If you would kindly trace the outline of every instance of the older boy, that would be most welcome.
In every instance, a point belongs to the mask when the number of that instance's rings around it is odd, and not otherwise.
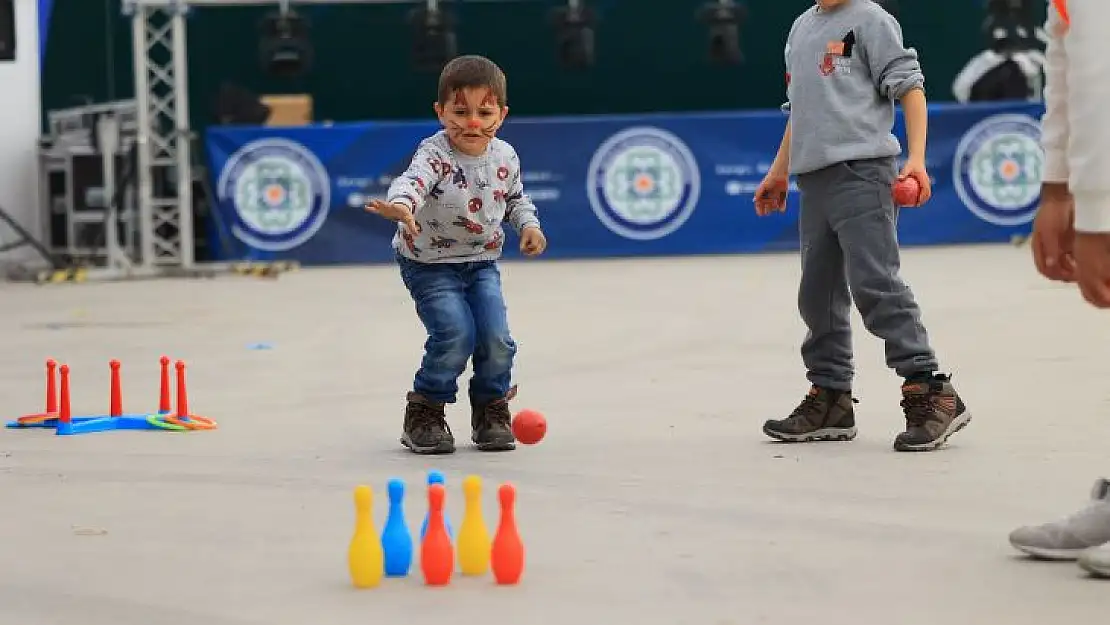
[[[1103,111],[1110,92],[1104,80],[1089,80],[1110,74],[1110,4],[1104,0],[1055,0],[1048,13],[1046,61],[1045,112],[1042,137],[1046,160],[1040,207],[1034,225],[1032,244],[1036,267],[1043,276],[1054,281],[1075,282],[1088,303],[1102,309],[1110,308],[1110,188],[1105,179],[1110,166],[1110,126]],[[1078,560],[1079,566],[1099,577],[1110,578],[1110,479],[1097,479],[1087,506],[1057,521],[1015,529],[1009,536],[1012,546],[1036,557],[1057,560]]]
[[[789,175],[796,175],[802,202],[799,224],[803,267],[798,299],[799,312],[809,331],[800,349],[812,387],[800,405],[786,419],[766,421],[763,430],[769,436],[782,441],[852,440],[856,435],[852,390],[854,371],[849,319],[853,299],[869,332],[885,340],[887,365],[904,379],[901,404],[908,427],[893,442],[898,451],[933,451],[970,421],[970,415],[947,376],[941,374],[912,291],[899,276],[900,259],[896,231],[897,210],[890,189],[897,178],[914,177],[922,187],[917,206],[927,201],[931,191],[925,160],[927,114],[922,72],[915,51],[905,48],[897,20],[872,0],[820,0],[796,20],[787,38],[786,57],[790,118],[776,160],[755,194],[756,213],[762,216],[785,210]],[[895,100],[902,101],[908,133],[908,159],[900,175],[895,160],[902,148],[892,132]]]
[[[401,442],[413,452],[424,454],[453,453],[456,443],[445,418],[445,404],[456,402],[459,378],[472,358],[473,374],[469,386],[473,443],[482,451],[509,450],[515,447],[508,404],[517,388],[510,385],[516,345],[510,334],[497,262],[504,246],[503,221],[519,232],[521,252],[533,257],[543,252],[546,245],[534,205],[524,193],[519,160],[514,148],[495,136],[507,115],[505,75],[497,65],[482,56],[462,56],[448,63],[441,73],[434,111],[445,129],[421,142],[407,170],[390,185],[386,201],[373,200],[366,209],[399,223],[393,242],[403,281],[414,300],[417,312],[428,333],[423,361],[408,395]]]

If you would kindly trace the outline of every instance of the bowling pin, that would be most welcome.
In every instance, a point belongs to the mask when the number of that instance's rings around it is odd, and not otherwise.
[[[431,470],[428,474],[427,482],[429,487],[435,484],[445,485],[444,475],[439,470]],[[446,511],[444,513],[444,519],[447,533],[452,539],[454,536],[452,527]],[[428,520],[427,512],[421,525],[420,536],[422,541],[427,530]]]
[[[451,539],[446,530],[443,513],[446,494],[443,484],[434,484],[428,488],[429,520],[426,534],[421,544],[420,560],[421,568],[426,584],[436,586],[449,584],[454,571],[454,553]]]
[[[395,577],[403,577],[409,574],[413,556],[413,540],[406,523],[403,510],[403,502],[405,490],[405,483],[399,479],[391,479],[388,484],[389,513],[381,535],[381,543],[384,554],[384,567],[386,576]]]
[[[511,585],[517,583],[522,575],[524,564],[524,546],[518,531],[515,518],[515,487],[509,483],[504,483],[499,488],[499,498],[501,511],[499,524],[491,547],[491,566],[495,580],[499,584]]]
[[[349,546],[348,557],[349,570],[353,586],[357,588],[370,588],[379,585],[384,573],[384,558],[380,540],[374,528],[372,510],[373,497],[371,487],[364,485],[355,487],[354,494],[356,515],[355,530]]]
[[[482,575],[488,572],[490,564],[491,538],[483,517],[481,505],[481,478],[475,475],[465,477],[462,485],[464,496],[465,510],[457,543],[458,557],[462,574],[467,575]]]

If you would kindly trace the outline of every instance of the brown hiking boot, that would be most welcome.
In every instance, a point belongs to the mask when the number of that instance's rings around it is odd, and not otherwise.
[[[839,391],[813,386],[798,407],[786,419],[765,421],[763,432],[770,437],[783,442],[842,441],[850,441],[857,435],[857,429],[854,422],[854,408],[853,404],[857,402],[849,392]]]
[[[951,435],[964,428],[971,420],[970,413],[950,382],[951,376],[935,375],[931,380],[920,382],[908,382],[902,386],[903,399],[901,403],[907,423],[906,431],[898,435],[894,442],[894,449],[898,451],[932,451],[943,445]]]
[[[455,441],[445,417],[444,404],[433,402],[414,392],[409,392],[407,396],[407,405],[404,418],[404,431],[400,442],[416,454],[447,454],[455,452]]]
[[[511,418],[508,402],[515,397],[518,388],[514,385],[504,397],[485,402],[478,402],[471,398],[472,410],[472,440],[480,451],[504,451],[516,449],[516,442],[511,427]]]

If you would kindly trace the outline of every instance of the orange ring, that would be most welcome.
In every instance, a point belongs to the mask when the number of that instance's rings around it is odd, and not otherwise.
[[[185,418],[181,418],[177,415],[167,415],[162,419],[167,423],[184,427],[190,430],[202,430],[215,429],[216,424],[207,418],[190,415]]]
[[[194,415],[188,415],[182,419],[179,415],[173,414],[168,414],[162,419],[167,423],[184,427],[191,430],[209,430],[217,428],[217,424],[212,420],[205,417]]]
[[[59,418],[59,413],[39,413],[35,414],[25,415],[21,417],[17,418],[16,422],[21,425],[34,425],[43,423],[50,420]]]

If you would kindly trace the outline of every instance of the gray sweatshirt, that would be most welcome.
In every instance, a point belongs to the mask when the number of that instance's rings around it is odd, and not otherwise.
[[[413,211],[420,233],[413,238],[400,223],[393,239],[393,248],[406,258],[424,263],[454,263],[495,260],[501,256],[504,240],[503,222],[507,222],[519,233],[526,227],[539,226],[536,207],[524,192],[518,155],[509,143],[494,138],[483,156],[473,157],[453,150],[445,132],[441,131],[420,143],[409,166],[388,188],[387,201],[407,204]]]
[[[802,174],[848,160],[895,156],[901,154],[901,146],[892,132],[895,114],[894,102],[915,88],[923,88],[924,78],[915,49],[904,48],[900,24],[873,0],[851,0],[827,12],[816,5],[796,19],[790,31],[785,48],[788,104],[792,134],[790,145],[790,174]]]

